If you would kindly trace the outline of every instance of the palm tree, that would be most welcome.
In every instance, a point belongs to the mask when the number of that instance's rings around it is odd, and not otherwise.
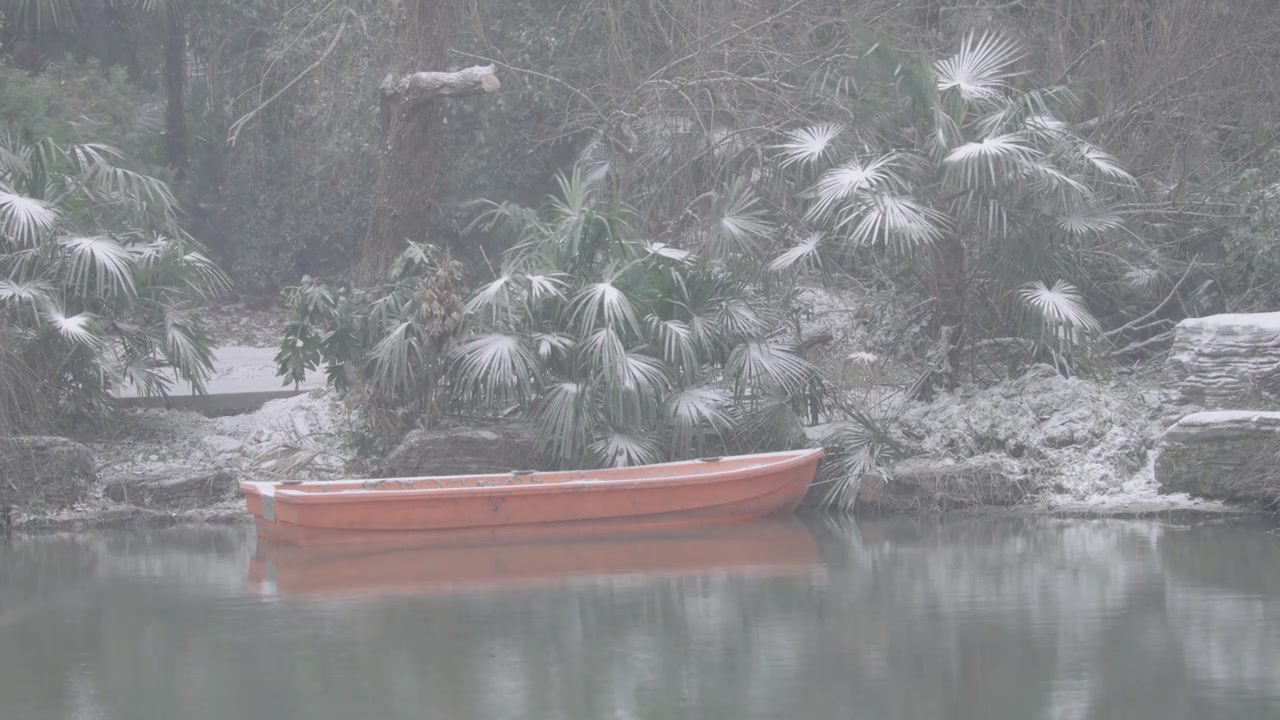
[[[1049,354],[1063,363],[1099,329],[1079,290],[1062,276],[1072,273],[1072,253],[1097,243],[1121,221],[1109,207],[1137,184],[1112,156],[1083,139],[1059,114],[1075,102],[1068,89],[1058,87],[1024,91],[1012,86],[1021,52],[1015,43],[990,33],[967,36],[958,53],[924,68],[914,68],[878,45],[874,52],[888,63],[913,110],[896,132],[878,135],[840,124],[822,124],[796,129],[779,146],[782,166],[806,184],[804,222],[818,230],[777,257],[769,267],[782,273],[838,260],[840,255],[871,247],[907,258],[931,261],[934,278],[933,302],[940,349],[929,375],[952,387],[959,381],[966,342],[968,303],[966,289],[981,279],[985,290],[1004,303],[1008,323],[1022,323]]]
[[[543,212],[509,205],[497,205],[484,220],[511,233],[515,241],[495,279],[483,286],[466,305],[467,331],[452,350],[449,376],[453,393],[466,407],[495,409],[511,405],[523,408],[536,420],[542,452],[559,463],[639,464],[692,456],[716,447],[779,448],[805,443],[797,408],[818,386],[815,367],[800,356],[784,330],[782,319],[731,266],[716,259],[732,241],[751,235],[736,224],[723,224],[688,249],[638,239],[633,229],[634,213],[577,170],[560,180],[560,196],[550,198]],[[740,195],[719,201],[743,211]]]
[[[211,369],[210,344],[197,319],[182,306],[225,288],[227,280],[177,224],[175,200],[164,182],[130,169],[119,152],[105,144],[85,143],[62,146],[48,138],[34,145],[0,145],[0,330],[17,339],[28,368],[37,373],[52,405],[70,412],[101,410],[107,406],[113,387],[127,381],[149,394],[165,394],[171,385],[166,366],[200,391]]]

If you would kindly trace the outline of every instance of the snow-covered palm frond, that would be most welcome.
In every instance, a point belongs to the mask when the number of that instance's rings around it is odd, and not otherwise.
[[[626,359],[626,348],[618,332],[610,327],[602,327],[591,333],[581,344],[581,357],[586,369],[592,376],[616,380]]]
[[[911,252],[922,247],[931,246],[941,238],[949,222],[945,215],[909,197],[886,194],[873,196],[843,210],[837,218],[835,228],[845,228],[849,242],[854,245],[869,245],[882,242],[900,252]]]
[[[1003,135],[987,137],[979,141],[966,143],[952,150],[943,160],[944,167],[957,181],[970,186],[986,184],[995,185],[1002,179],[1017,175],[1021,165],[1038,157],[1038,152],[1025,144],[1025,137],[1018,132]]]
[[[821,268],[821,260],[820,251],[825,237],[820,233],[811,233],[769,263],[768,268],[775,272],[782,272],[801,266]]]
[[[127,204],[138,204],[167,216],[173,215],[177,209],[177,202],[167,185],[159,179],[105,163],[92,163],[85,172],[85,183],[91,195],[100,202]]]
[[[28,305],[33,311],[50,302],[54,288],[46,282],[35,280],[19,282],[0,278],[0,304],[9,303]]]
[[[101,236],[74,236],[61,239],[60,243],[69,256],[69,280],[78,291],[85,294],[95,292],[103,297],[109,294],[135,294],[133,273],[137,259],[133,251],[110,238]]]
[[[74,345],[96,349],[101,345],[100,328],[97,318],[89,313],[83,312],[70,316],[65,315],[61,309],[51,305],[45,312],[46,319],[57,332],[62,339]]]
[[[734,348],[726,365],[726,371],[736,382],[739,393],[762,389],[776,391],[789,395],[799,391],[809,382],[816,370],[814,366],[781,343],[770,340],[749,340]]]
[[[590,332],[602,326],[622,332],[630,330],[637,333],[641,330],[633,304],[627,294],[615,284],[615,278],[607,278],[602,281],[586,285],[574,296],[570,308],[571,321],[583,332]]]
[[[371,349],[368,359],[374,387],[386,395],[407,391],[415,385],[416,372],[421,363],[422,339],[413,321],[405,321],[397,324]]]
[[[563,299],[565,290],[568,286],[563,276],[557,273],[550,274],[528,274],[521,277],[528,289],[529,299],[532,303],[537,304],[549,299]]]
[[[1041,159],[1025,163],[1024,170],[1036,194],[1045,197],[1052,197],[1056,205],[1070,207],[1092,199],[1093,193],[1083,182],[1045,160]]]
[[[108,164],[115,160],[122,159],[123,155],[118,150],[111,146],[99,143],[83,143],[71,146],[68,150],[67,156],[80,171],[86,171],[94,164]]]
[[[524,340],[518,336],[494,333],[471,338],[460,344],[451,354],[457,390],[460,396],[471,404],[481,406],[512,399],[519,401],[529,397],[534,383],[542,371],[536,354],[528,348]]]
[[[664,458],[663,446],[656,438],[639,433],[616,430],[599,437],[592,445],[592,451],[605,466],[620,467],[660,463]]]
[[[204,384],[213,369],[213,358],[209,340],[197,324],[186,318],[170,314],[165,317],[162,353],[166,361],[177,370],[179,375],[190,382],[195,392],[199,394],[204,392]]]
[[[980,37],[970,33],[963,42],[960,51],[954,56],[936,62],[934,66],[939,91],[944,92],[956,90],[964,100],[989,100],[997,97],[1009,87],[1007,81],[1015,75],[1010,68],[1022,57],[1022,52],[1013,40],[985,31]]]
[[[575,345],[575,340],[571,336],[561,333],[535,333],[530,337],[538,354],[544,363],[568,353]]]
[[[511,290],[515,282],[513,275],[509,274],[504,274],[483,285],[465,305],[463,309],[466,314],[473,314],[486,313],[491,322],[497,322],[500,315],[510,309]]]
[[[764,332],[769,324],[758,308],[744,297],[730,297],[720,302],[716,309],[714,319],[717,326],[716,335],[720,337],[739,338],[753,336]]]
[[[775,226],[768,219],[763,203],[748,183],[743,178],[734,178],[723,191],[714,195],[712,211],[712,226],[707,233],[704,246],[706,254],[713,258],[722,258],[734,255],[749,255],[757,251],[761,242],[772,234]]]
[[[1028,283],[1019,289],[1018,296],[1025,306],[1046,326],[1066,326],[1088,332],[1100,331],[1100,324],[1089,311],[1082,293],[1072,284],[1059,280],[1051,288],[1042,282]]]
[[[1089,143],[1081,143],[1079,147],[1082,156],[1089,165],[1105,176],[1122,183],[1131,185],[1136,184],[1136,180],[1120,163],[1116,158],[1100,148]]]
[[[749,444],[757,450],[776,450],[802,447],[806,442],[802,420],[784,397],[770,396],[754,407],[745,417],[743,424],[743,432]]]
[[[689,375],[695,370],[698,360],[698,349],[694,341],[692,330],[687,323],[676,320],[662,320],[655,316],[647,318],[651,333],[662,350],[662,358],[677,374]]]
[[[1115,214],[1094,208],[1078,208],[1067,214],[1057,219],[1057,226],[1075,236],[1082,236],[1103,233],[1118,228],[1122,225],[1122,220]]]
[[[732,416],[728,409],[732,399],[721,390],[710,387],[685,388],[673,394],[668,402],[672,428],[672,452],[676,457],[684,456],[697,446],[698,434],[708,430],[722,437],[733,430]]]
[[[534,415],[537,419],[539,444],[542,450],[563,461],[572,461],[580,458],[591,440],[599,420],[587,386],[581,383],[567,380],[551,384],[534,410]]]
[[[833,208],[858,194],[902,189],[907,185],[901,174],[900,155],[892,153],[871,160],[865,163],[855,158],[824,172],[808,192],[815,200],[805,216],[810,220],[819,220],[828,217]]]
[[[40,234],[53,226],[58,217],[56,209],[39,200],[11,192],[0,185],[0,246],[11,238],[21,247],[31,245]]]
[[[833,140],[839,135],[843,128],[838,124],[822,124],[813,126],[791,130],[786,133],[786,141],[773,147],[782,151],[781,167],[785,168],[797,164],[803,167],[808,167],[823,159]]]
[[[646,243],[643,247],[645,253],[650,256],[671,260],[678,262],[687,262],[691,257],[692,253],[689,251],[670,246],[660,242],[654,243]]]
[[[1138,290],[1147,291],[1160,286],[1167,280],[1167,276],[1161,269],[1154,267],[1133,267],[1123,274],[1123,282],[1126,286]]]
[[[671,384],[666,366],[661,360],[633,352],[627,352],[612,369],[606,389],[610,402],[606,412],[610,418],[629,424],[647,425],[655,420],[659,411],[659,402]]]

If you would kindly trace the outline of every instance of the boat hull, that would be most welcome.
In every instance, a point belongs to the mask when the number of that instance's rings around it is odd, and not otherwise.
[[[609,532],[620,521],[646,529],[732,522],[793,512],[806,494],[822,455],[821,449],[599,471],[397,479],[292,485],[246,482],[241,485],[250,512],[255,516],[260,534],[278,542],[298,544],[350,544],[413,533],[427,537],[437,532],[467,533],[492,539],[524,535],[543,527],[570,524],[579,532]]]

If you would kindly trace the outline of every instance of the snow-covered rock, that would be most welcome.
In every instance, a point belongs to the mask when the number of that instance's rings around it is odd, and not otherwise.
[[[1244,408],[1262,410],[1280,410],[1280,312],[1250,314],[1228,314],[1186,319],[1177,325],[1174,343],[1165,367],[1161,383],[1162,418],[1167,426],[1186,415],[1203,411]]]
[[[1266,508],[1280,507],[1280,411],[1214,411],[1190,414],[1182,418],[1165,432],[1155,457],[1155,477],[1164,489],[1196,496],[1248,503]]]

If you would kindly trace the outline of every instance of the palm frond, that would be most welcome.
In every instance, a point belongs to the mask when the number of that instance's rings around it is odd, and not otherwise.
[[[15,239],[19,247],[33,244],[39,234],[52,228],[58,217],[58,211],[42,201],[11,192],[0,186],[0,244],[7,237]]]
[[[190,382],[194,391],[199,394],[204,394],[205,384],[213,369],[213,356],[208,338],[196,323],[187,318],[167,314],[163,325],[164,335],[162,354],[168,363],[177,370],[179,376]]]
[[[1020,288],[1017,297],[1047,326],[1066,326],[1088,332],[1096,332],[1101,330],[1099,323],[1089,311],[1082,293],[1072,284],[1059,280],[1051,288],[1042,282],[1029,283]]]
[[[536,355],[519,336],[502,334],[489,334],[471,338],[460,344],[451,354],[457,393],[467,402],[475,406],[486,406],[501,401],[513,400],[522,401],[530,397],[535,382],[542,372]]]
[[[688,323],[677,320],[664,320],[652,315],[647,318],[651,332],[662,349],[662,356],[665,361],[677,374],[686,376],[692,374],[698,362],[698,349],[693,337],[693,333]]]
[[[490,321],[496,323],[501,315],[510,309],[511,289],[515,282],[514,277],[509,274],[504,274],[483,285],[464,306],[463,311],[468,314],[487,313]]]
[[[762,391],[773,391],[788,395],[800,392],[816,372],[816,368],[782,343],[772,340],[749,340],[738,345],[731,353],[725,368],[728,375],[734,379],[739,395]]]
[[[25,304],[35,311],[50,302],[55,288],[47,282],[37,280],[32,280],[17,282],[7,279],[0,279],[0,305],[6,303]]]
[[[1024,143],[1025,137],[1018,132],[1004,135],[987,137],[979,141],[966,143],[952,150],[943,160],[944,167],[961,182],[968,186],[994,185],[1004,178],[1016,175],[1020,165],[1038,156],[1038,152]]]
[[[831,144],[843,129],[841,125],[829,123],[791,130],[786,133],[786,141],[773,147],[782,151],[781,167],[785,168],[797,164],[803,167],[808,167],[823,159]]]
[[[731,398],[721,390],[711,387],[692,387],[675,392],[668,401],[672,428],[672,451],[674,456],[683,457],[699,445],[698,440],[700,433],[710,431],[722,437],[732,432],[733,426],[732,416],[729,410]]]
[[[614,430],[599,437],[592,445],[592,451],[605,466],[620,467],[661,463],[664,458],[663,446],[656,438],[641,433]]]
[[[545,363],[567,354],[576,344],[574,338],[564,333],[535,333],[531,335],[531,339],[541,360]]]
[[[735,255],[744,256],[756,252],[763,241],[770,237],[774,229],[761,200],[744,178],[734,178],[723,191],[714,195],[712,214],[713,225],[706,234],[703,248],[707,255],[713,258],[723,258]]]
[[[422,339],[414,321],[403,321],[394,326],[369,352],[369,362],[374,389],[388,396],[398,393],[411,393],[416,383],[416,371],[421,365]]]
[[[775,272],[782,272],[793,269],[799,266],[804,266],[821,269],[821,253],[824,237],[821,233],[811,233],[769,263],[768,268]]]
[[[910,197],[886,194],[872,196],[841,211],[835,224],[836,229],[846,228],[848,240],[853,246],[870,245],[881,242],[900,252],[908,253],[935,244],[942,237],[949,222],[945,215]]]
[[[604,280],[586,285],[574,297],[570,306],[570,319],[582,332],[589,333],[601,327],[605,327],[622,332],[632,331],[638,334],[641,329],[633,303],[625,292],[615,284],[616,278],[606,277]]]
[[[1136,179],[1126,170],[1122,166],[1116,158],[1100,148],[1089,143],[1081,143],[1079,147],[1081,155],[1090,165],[1104,176],[1128,185],[1136,184]]]
[[[589,389],[580,382],[560,381],[550,385],[534,410],[534,416],[538,422],[538,439],[541,450],[564,462],[579,460],[585,453],[599,423],[599,418],[591,401]]]
[[[137,259],[134,252],[110,238],[101,236],[74,236],[60,239],[60,244],[68,254],[70,261],[69,265],[70,281],[79,292],[86,294],[96,293],[102,297],[112,293],[131,295],[136,292],[133,280],[133,273]]]
[[[1002,94],[1008,86],[1007,81],[1015,75],[1011,69],[1023,54],[1015,42],[992,32],[984,32],[981,36],[967,35],[958,53],[952,57],[936,62],[934,66],[939,91],[946,92],[955,89],[964,100],[990,100]]]
[[[1075,236],[1081,236],[1104,233],[1122,226],[1122,219],[1111,213],[1093,208],[1078,208],[1072,212],[1057,219],[1057,226]]]
[[[871,160],[865,163],[855,158],[824,172],[807,194],[816,199],[806,214],[807,219],[814,221],[826,218],[837,205],[852,198],[859,193],[881,192],[888,190],[900,190],[906,186],[905,180],[901,174],[901,156],[894,152]]]
[[[98,348],[102,342],[98,319],[90,313],[83,312],[70,316],[65,315],[61,309],[51,305],[45,312],[46,319],[62,339],[72,344],[94,349]]]

